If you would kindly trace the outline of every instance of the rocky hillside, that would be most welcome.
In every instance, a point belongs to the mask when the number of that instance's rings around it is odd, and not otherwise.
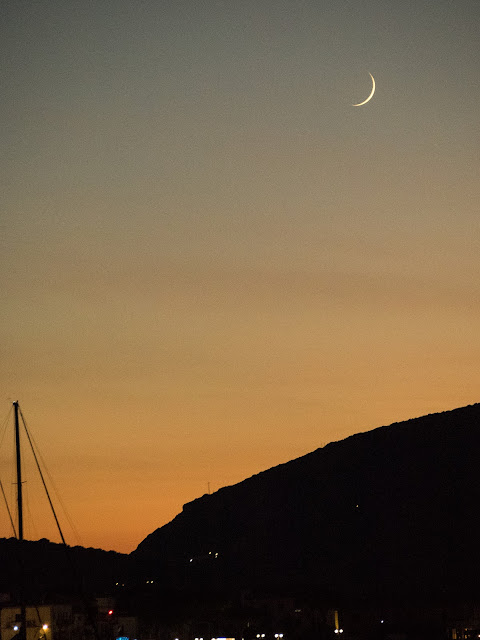
[[[176,518],[147,537],[131,556],[141,573],[163,580],[165,585],[206,590],[262,589],[298,592],[312,591],[353,597],[379,595],[479,595],[480,547],[478,542],[480,491],[480,404],[380,427],[330,444],[307,455],[254,476],[238,484],[204,496],[186,505]]]

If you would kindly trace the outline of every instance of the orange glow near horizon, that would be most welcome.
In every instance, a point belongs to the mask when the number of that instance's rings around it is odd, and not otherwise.
[[[356,432],[478,401],[479,324],[478,109],[478,6],[458,13],[447,3],[421,0],[412,7],[376,0],[355,7],[306,1],[300,9],[284,3],[170,3],[95,3],[74,13],[66,0],[56,0],[43,7],[9,4],[2,28],[5,63],[0,110],[5,127],[0,166],[5,187],[0,194],[1,267],[0,376],[5,417],[17,398],[79,536],[66,534],[69,543],[130,552],[151,532],[174,518],[185,503]],[[26,481],[27,537],[58,539],[31,480]],[[7,434],[0,446],[0,477],[11,499],[11,440]],[[364,95],[369,70],[375,78],[377,91],[367,106],[353,110],[352,97]],[[0,536],[11,536],[7,513],[0,507]]]

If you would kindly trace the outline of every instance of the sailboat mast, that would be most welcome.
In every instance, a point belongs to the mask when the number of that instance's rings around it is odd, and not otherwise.
[[[19,416],[19,411],[18,400],[13,403],[14,408],[15,422],[15,433],[16,455],[17,490],[17,499],[18,521],[18,539],[23,541],[23,507],[22,484],[21,456],[20,441]]]
[[[17,482],[17,497],[18,519],[18,541],[24,541],[23,526],[23,508],[22,485],[21,460],[20,438],[19,419],[19,411],[18,400],[13,403],[14,409],[15,427],[16,460]],[[20,549],[20,623],[21,625],[18,636],[19,640],[26,640],[27,636],[27,625],[25,599],[25,571],[22,554],[22,549]]]

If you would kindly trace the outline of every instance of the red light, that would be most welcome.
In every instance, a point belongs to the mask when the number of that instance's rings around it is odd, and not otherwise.
[[[108,613],[108,615],[112,615],[113,614],[113,610],[109,610]]]

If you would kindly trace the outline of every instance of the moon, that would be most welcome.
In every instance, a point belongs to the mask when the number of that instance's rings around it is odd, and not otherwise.
[[[370,72],[369,74],[372,80],[372,89],[370,95],[362,102],[355,104],[351,105],[356,107],[361,106],[369,102],[373,96],[375,92],[375,81],[373,76]]]

